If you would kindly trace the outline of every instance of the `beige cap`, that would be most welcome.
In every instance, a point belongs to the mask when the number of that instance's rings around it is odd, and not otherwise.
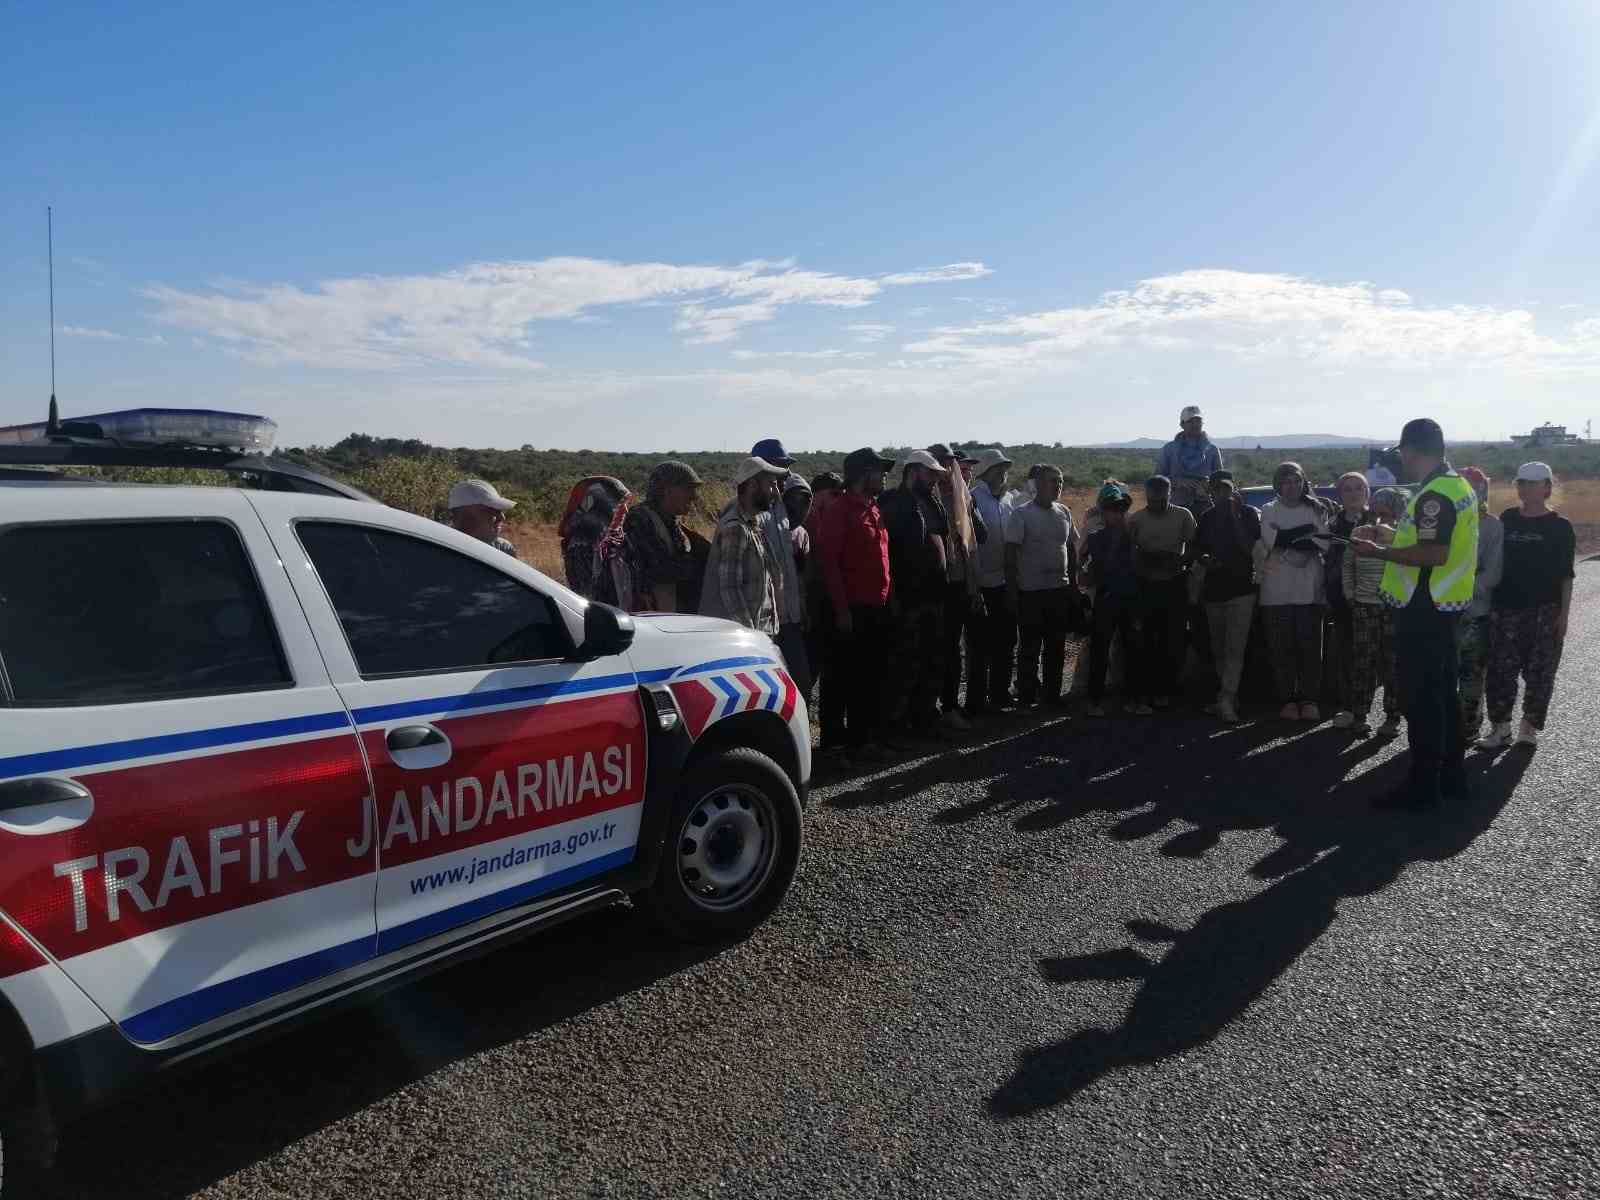
[[[736,487],[762,474],[784,477],[789,473],[787,468],[776,466],[761,458],[752,456],[744,460],[736,470],[733,481]]]
[[[902,470],[912,465],[920,465],[938,474],[947,474],[947,469],[940,465],[931,453],[926,450],[913,450],[901,464]]]
[[[449,491],[448,506],[451,510],[472,506],[482,506],[505,512],[514,507],[516,502],[505,498],[488,482],[478,479],[468,479],[457,482]]]

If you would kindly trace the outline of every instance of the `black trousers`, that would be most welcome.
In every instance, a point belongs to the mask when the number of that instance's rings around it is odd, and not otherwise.
[[[1397,680],[1406,714],[1411,758],[1411,789],[1421,799],[1436,800],[1441,792],[1459,792],[1465,785],[1465,746],[1461,738],[1456,614],[1407,608],[1394,611],[1394,639]]]
[[[853,629],[847,633],[834,627],[831,637],[830,671],[842,705],[842,743],[849,748],[859,748],[874,740],[882,731],[883,692],[892,628],[887,606],[854,606],[850,609]]]
[[[1027,703],[1039,699],[1049,703],[1061,696],[1064,671],[1065,642],[1074,602],[1070,588],[1064,586],[1047,590],[1019,593],[1020,650],[1017,671],[1019,697]],[[1042,656],[1043,692],[1038,690]]]
[[[1120,633],[1125,656],[1124,695],[1137,699],[1144,695],[1146,686],[1143,678],[1141,649],[1135,627],[1138,611],[1137,598],[1112,596],[1102,589],[1096,599],[1090,647],[1090,661],[1087,688],[1090,702],[1098,704],[1104,697],[1111,645],[1114,637]]]
[[[1169,581],[1140,580],[1143,627],[1142,667],[1148,695],[1153,698],[1171,697],[1177,691],[1177,679],[1185,651],[1185,629],[1188,613],[1187,580],[1181,576]]]
[[[970,710],[1001,706],[1010,702],[1018,632],[1016,616],[1010,609],[1006,586],[981,589],[985,610],[968,642],[969,658],[967,705]]]
[[[831,609],[822,621],[815,619],[807,634],[807,646],[817,684],[817,697],[822,747],[831,748],[845,745],[846,705],[845,681],[848,668],[839,652],[839,639],[834,632]]]
[[[981,634],[977,619],[973,614],[971,597],[963,580],[947,583],[944,616],[944,674],[941,698],[944,712],[956,710],[961,690],[964,642],[968,667],[967,705],[981,707],[982,689],[974,690],[971,667],[973,649]]]

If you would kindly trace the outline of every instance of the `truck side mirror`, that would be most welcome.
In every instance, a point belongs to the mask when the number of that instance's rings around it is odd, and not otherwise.
[[[584,612],[584,640],[578,651],[578,657],[588,660],[622,653],[630,647],[635,635],[635,625],[631,616],[615,607],[592,601]]]

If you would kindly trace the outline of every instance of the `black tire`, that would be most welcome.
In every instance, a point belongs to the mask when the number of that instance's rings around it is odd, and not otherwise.
[[[803,836],[799,799],[791,780],[771,758],[755,749],[740,747],[723,751],[696,765],[683,779],[669,817],[667,838],[656,880],[639,898],[666,932],[681,941],[705,943],[737,939],[756,929],[777,909],[791,884],[799,861]]]

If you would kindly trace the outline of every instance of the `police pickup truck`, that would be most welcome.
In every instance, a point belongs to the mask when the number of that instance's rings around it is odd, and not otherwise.
[[[0,1156],[48,1152],[54,1123],[116,1095],[155,1071],[199,1060],[301,1018],[628,896],[684,940],[721,940],[751,931],[778,906],[796,871],[811,754],[805,705],[770,638],[727,622],[691,616],[626,614],[588,601],[489,545],[258,453],[271,422],[226,414],[144,410],[0,433],[0,1089]],[[88,482],[59,468],[79,464],[220,466],[250,487],[140,486]]]

